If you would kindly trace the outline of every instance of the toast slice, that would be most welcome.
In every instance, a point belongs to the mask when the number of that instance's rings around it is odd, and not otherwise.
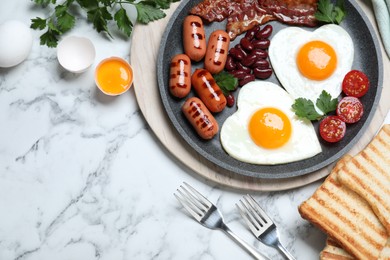
[[[390,235],[390,125],[384,125],[377,135],[372,140],[369,145],[345,164],[339,172],[337,177],[340,182],[344,185],[357,193],[366,200]]]
[[[335,240],[330,237],[328,237],[326,241],[326,245],[322,251],[320,253],[320,260],[358,260],[342,248]],[[389,237],[385,246],[380,253],[378,260],[390,260],[390,237]]]
[[[335,240],[329,237],[328,237],[326,241],[326,245],[324,249],[320,252],[320,260],[356,260],[356,258],[343,249]]]
[[[337,169],[344,168],[343,164],[349,163],[350,159],[348,157],[342,159],[331,172],[324,182],[314,193],[310,198],[302,203],[298,209],[301,216],[315,225],[337,241],[337,243],[349,253],[359,259],[377,259],[386,244],[388,236],[386,230],[377,217],[367,202],[356,193],[340,183],[337,178]]]
[[[389,238],[384,249],[381,252],[379,258],[379,260],[390,260],[390,236]]]

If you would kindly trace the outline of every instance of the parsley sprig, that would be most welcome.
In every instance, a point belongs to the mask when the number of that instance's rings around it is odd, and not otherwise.
[[[318,3],[317,11],[315,14],[316,19],[323,22],[330,23],[340,24],[341,22],[344,18],[346,14],[344,0],[337,0],[335,5],[330,1],[332,0],[319,0]]]
[[[58,4],[56,0],[32,0],[38,5],[44,8],[52,7],[53,11],[48,17],[44,18],[38,17],[31,19],[31,28],[38,30],[46,30],[40,37],[40,43],[49,47],[56,47],[60,36],[73,28],[76,23],[76,16],[81,16],[80,9],[86,12],[87,20],[92,23],[95,30],[100,33],[104,32],[112,38],[113,38],[109,28],[109,22],[114,20],[119,30],[123,32],[128,37],[130,37],[134,25],[130,19],[124,6],[126,4],[134,6],[137,12],[137,17],[136,22],[144,24],[160,19],[166,16],[164,10],[169,8],[171,3],[176,2],[181,0],[143,0],[139,1],[133,0],[65,0]]]
[[[225,71],[221,71],[220,73],[213,75],[214,78],[217,84],[220,88],[225,96],[227,96],[230,92],[235,90],[238,86],[238,79],[229,73]]]
[[[317,108],[321,110],[323,114],[318,113],[315,107],[313,102],[309,99],[301,98],[296,99],[292,107],[298,117],[308,119],[312,121],[315,120],[319,120],[326,114],[336,110],[338,102],[337,98],[332,99],[331,95],[324,90],[323,90],[319,97],[316,101]]]

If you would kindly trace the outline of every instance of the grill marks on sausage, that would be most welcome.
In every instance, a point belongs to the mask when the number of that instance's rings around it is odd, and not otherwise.
[[[207,131],[212,131],[214,127],[214,125],[207,115],[205,115],[202,109],[202,105],[201,104],[194,101],[190,102],[190,107],[188,113],[195,121],[196,126],[201,127],[199,128],[202,129],[208,128]]]
[[[202,139],[209,140],[213,138],[217,134],[219,130],[219,126],[213,115],[210,112],[207,107],[202,100],[196,97],[189,97],[184,103],[181,109],[184,115],[188,121],[192,126],[197,133]]]
[[[217,46],[215,47],[213,44],[212,49],[215,49],[216,47],[213,63],[218,66],[220,66],[222,63],[220,56],[226,53],[225,49],[223,47],[223,43],[229,42],[227,41],[229,40],[225,37],[221,35],[218,35],[217,42]]]
[[[170,78],[172,79],[179,78],[176,84],[176,85],[169,86],[173,89],[178,88],[182,88],[185,89],[189,85],[185,84],[185,78],[188,78],[190,75],[186,72],[185,71],[184,66],[188,65],[189,64],[187,60],[181,59],[180,59],[176,62],[171,62],[171,69],[178,68],[175,72],[174,70],[175,73],[170,74]]]
[[[192,22],[191,21],[192,31],[192,38],[194,39],[193,44],[194,42],[194,47],[197,49],[202,49],[201,46],[200,41],[203,40],[203,34],[198,32],[199,31],[198,28],[201,29],[202,27],[202,25],[198,22],[194,22],[196,21]]]
[[[208,72],[205,70],[198,72],[197,77],[199,78],[203,81],[202,88],[207,89],[208,89],[210,93],[209,97],[218,101],[220,101],[220,96],[224,94],[222,92],[219,88],[217,89],[214,87],[216,84],[215,80],[212,78],[213,79],[209,79],[207,78]]]

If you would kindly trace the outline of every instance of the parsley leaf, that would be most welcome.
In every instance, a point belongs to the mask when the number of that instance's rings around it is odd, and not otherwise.
[[[320,96],[317,100],[316,102],[316,106],[325,114],[336,110],[338,102],[338,99],[336,98],[332,99],[331,95],[324,90],[323,90]]]
[[[301,118],[305,118],[311,120],[311,121],[315,120],[319,120],[326,114],[336,110],[338,102],[337,98],[332,99],[331,95],[324,90],[323,90],[319,97],[317,98],[316,103],[317,108],[323,112],[323,115],[317,112],[316,108],[314,104],[311,100],[303,98],[299,98],[295,100],[294,105],[293,103],[292,108],[297,116]]]
[[[346,14],[345,4],[343,0],[337,0],[335,9],[334,11],[336,15],[335,14],[335,19],[337,24],[340,24],[341,22],[344,18]]]
[[[50,3],[55,4],[56,2],[56,0],[34,0],[35,3],[44,7],[48,6]]]
[[[42,30],[46,28],[46,19],[43,19],[39,17],[31,19],[31,23],[32,22],[30,27],[33,29],[37,29]]]
[[[108,11],[106,7],[100,7],[89,10],[87,13],[88,20],[92,22],[94,27],[99,33],[103,31],[106,32],[112,39],[112,37],[108,29],[107,22],[108,20],[112,20],[112,16],[111,15]]]
[[[137,17],[137,21],[143,24],[146,24],[152,21],[160,19],[165,17],[166,15],[163,11],[156,7],[155,7],[148,2],[140,2],[136,4],[135,5],[138,13]]]
[[[58,28],[54,19],[55,18],[51,18],[51,20],[50,18],[47,24],[48,28],[48,29],[54,32],[59,35],[60,33],[61,35],[61,32],[59,28]]]
[[[68,7],[64,5],[60,5],[55,8],[55,14],[57,18],[57,26],[59,30],[63,33],[69,30],[74,27],[75,23],[75,17],[73,16],[68,12],[67,11]]]
[[[323,22],[340,24],[343,19],[344,19],[345,15],[345,9],[344,0],[337,0],[337,1],[335,5],[330,1],[332,0],[319,0],[317,8],[317,12],[315,14],[316,19]]]
[[[220,88],[225,96],[227,96],[228,95],[230,91],[233,91],[237,88],[238,84],[238,79],[236,78],[232,75],[227,72],[223,71],[219,73],[214,75],[213,76],[217,84]]]
[[[76,0],[77,2],[80,6],[81,7],[87,9],[97,8],[99,5],[99,4],[98,0]]]
[[[295,112],[296,115],[300,118],[304,118],[308,119],[312,121],[314,120],[318,120],[323,116],[317,112],[315,108],[314,104],[311,100],[303,98],[297,98],[292,106],[292,107]]]
[[[168,9],[171,3],[180,1],[178,0],[144,0],[143,3],[149,5],[153,6],[157,8],[166,9]]]
[[[48,29],[45,33],[40,36],[40,44],[42,45],[46,45],[49,47],[56,47],[58,43],[58,36],[59,36],[57,32],[53,31],[50,29]]]
[[[120,8],[116,13],[115,12],[114,19],[117,23],[118,28],[124,32],[128,37],[131,35],[133,27],[133,25],[128,16],[124,8]]]

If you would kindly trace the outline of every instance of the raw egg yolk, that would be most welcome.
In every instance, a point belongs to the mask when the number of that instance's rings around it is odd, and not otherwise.
[[[118,59],[109,59],[99,65],[96,72],[97,82],[103,92],[113,95],[120,94],[127,90],[130,86],[132,81],[132,71],[126,63]]]
[[[254,142],[259,146],[265,148],[271,149],[278,148],[284,145],[289,139],[291,135],[291,123],[289,119],[286,114],[277,108],[268,107],[257,110],[252,116],[249,122],[248,128],[251,137]]]
[[[328,44],[324,42],[320,41],[311,41],[302,46],[299,51],[297,57],[297,64],[298,68],[302,75],[309,79],[316,80],[323,80],[329,77],[333,73],[336,68],[337,62],[337,58],[335,50]]]

